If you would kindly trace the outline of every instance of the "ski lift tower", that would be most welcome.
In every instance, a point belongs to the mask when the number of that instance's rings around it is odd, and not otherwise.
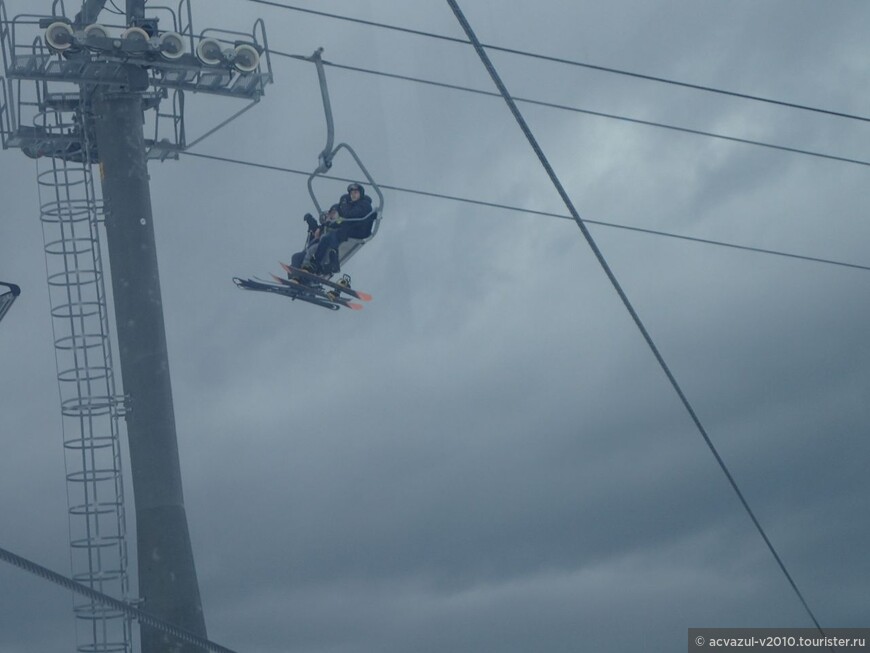
[[[272,77],[264,23],[258,19],[249,34],[216,29],[194,32],[189,0],[180,0],[177,10],[140,0],[126,0],[126,12],[117,12],[117,24],[96,22],[107,0],[83,0],[80,11],[70,18],[62,0],[53,0],[48,15],[22,14],[8,19],[4,0],[0,0],[0,29],[5,77],[0,86],[0,135],[4,149],[17,148],[37,161],[37,178],[60,394],[69,507],[72,577],[95,590],[138,605],[145,611],[205,639],[206,633],[183,500],[147,168],[148,159],[175,159],[187,146],[184,118],[184,92],[235,97],[247,102],[244,108],[206,133],[203,139],[258,102]],[[87,600],[74,604],[78,651],[92,653],[131,652],[131,625],[123,614]],[[135,506],[138,560],[138,597],[129,597],[120,435],[121,417],[126,422]],[[193,653],[199,649],[142,624],[140,631],[141,653]],[[118,393],[110,341],[110,323],[102,260],[103,241],[109,258],[123,393]],[[93,167],[99,168],[100,190],[94,184]]]

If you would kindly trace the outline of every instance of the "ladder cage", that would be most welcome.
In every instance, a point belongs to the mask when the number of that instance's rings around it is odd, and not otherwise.
[[[119,416],[123,411],[123,402],[116,393],[104,272],[98,229],[103,206],[96,194],[88,153],[77,162],[57,157],[40,158],[36,169],[62,419],[62,435],[68,502],[72,578],[93,589],[125,601],[129,596],[128,562]],[[131,653],[131,624],[125,614],[77,596],[74,600],[78,649],[82,653]],[[37,115],[37,126],[50,136],[73,129],[79,118],[73,112],[47,111]]]

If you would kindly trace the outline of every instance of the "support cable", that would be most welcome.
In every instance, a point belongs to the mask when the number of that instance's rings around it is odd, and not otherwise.
[[[642,125],[749,145],[846,163],[870,167],[870,161],[846,157],[737,137],[664,123],[591,110],[567,105],[514,96],[514,101],[522,103]],[[324,65],[343,70],[454,90],[492,97],[501,97],[499,93],[470,87],[370,69],[323,60]],[[273,50],[269,50],[271,55],[303,61],[310,61],[310,57]]]
[[[743,93],[716,88],[711,86],[695,84],[598,65],[506,47],[489,44],[481,44],[484,48],[505,53],[609,73],[727,96],[805,111],[870,123],[870,117],[863,116]],[[471,43],[460,38],[353,17],[289,5],[269,0],[246,0],[249,2],[368,26],[455,43],[466,45]]]
[[[800,260],[861,270],[870,271],[870,266],[854,263],[803,255],[781,251],[683,235],[669,232],[638,227],[603,221],[584,219],[584,223],[611,228],[632,231],[645,234],[734,249]],[[379,183],[382,189],[445,200],[541,216],[572,220],[572,216],[551,212],[547,212],[498,203]],[[181,155],[245,166],[308,177],[310,172],[286,167],[182,150]],[[324,179],[349,183],[355,179],[325,175]]]
[[[186,148],[190,148],[198,144],[207,138],[220,130],[228,124],[239,117],[257,104],[259,100],[256,99],[243,107],[228,118],[224,120],[217,125],[210,129],[190,143],[185,145]]]
[[[455,0],[446,0],[489,74],[553,184],[620,298],[642,335],[726,477],[786,578],[818,630],[824,635],[822,628],[754,513],[718,451],[712,442],[703,425],[624,291],[560,181],[515,103]]]
[[[100,603],[112,609],[122,612],[130,618],[137,619],[140,623],[170,635],[177,639],[214,653],[235,653],[234,651],[175,626],[135,607],[127,603],[92,589],[76,581],[0,547],[0,559],[27,572],[56,584],[83,596],[92,601]]]

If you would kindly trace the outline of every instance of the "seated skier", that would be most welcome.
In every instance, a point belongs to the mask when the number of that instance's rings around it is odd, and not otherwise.
[[[340,263],[338,251],[340,244],[351,238],[366,238],[371,234],[374,217],[371,198],[365,195],[365,190],[361,184],[354,182],[347,187],[347,192],[333,208],[337,208],[338,218],[332,226],[321,233],[313,254],[303,267],[308,270],[317,274],[331,275],[340,271]]]
[[[302,251],[293,254],[291,258],[291,265],[298,269],[311,269],[310,262],[315,252],[321,238],[326,231],[334,228],[339,217],[338,209],[338,205],[333,205],[328,211],[321,214],[319,225],[310,213],[305,214],[304,219],[308,226],[308,231],[305,246]]]

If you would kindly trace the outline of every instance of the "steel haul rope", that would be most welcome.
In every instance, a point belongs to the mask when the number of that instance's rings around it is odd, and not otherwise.
[[[795,593],[818,630],[824,635],[822,628],[754,513],[710,438],[696,413],[621,286],[549,162],[537,141],[465,17],[455,0],[446,0],[462,27],[520,127],[556,189],[581,231],[583,235],[658,362],[739,499]]]

